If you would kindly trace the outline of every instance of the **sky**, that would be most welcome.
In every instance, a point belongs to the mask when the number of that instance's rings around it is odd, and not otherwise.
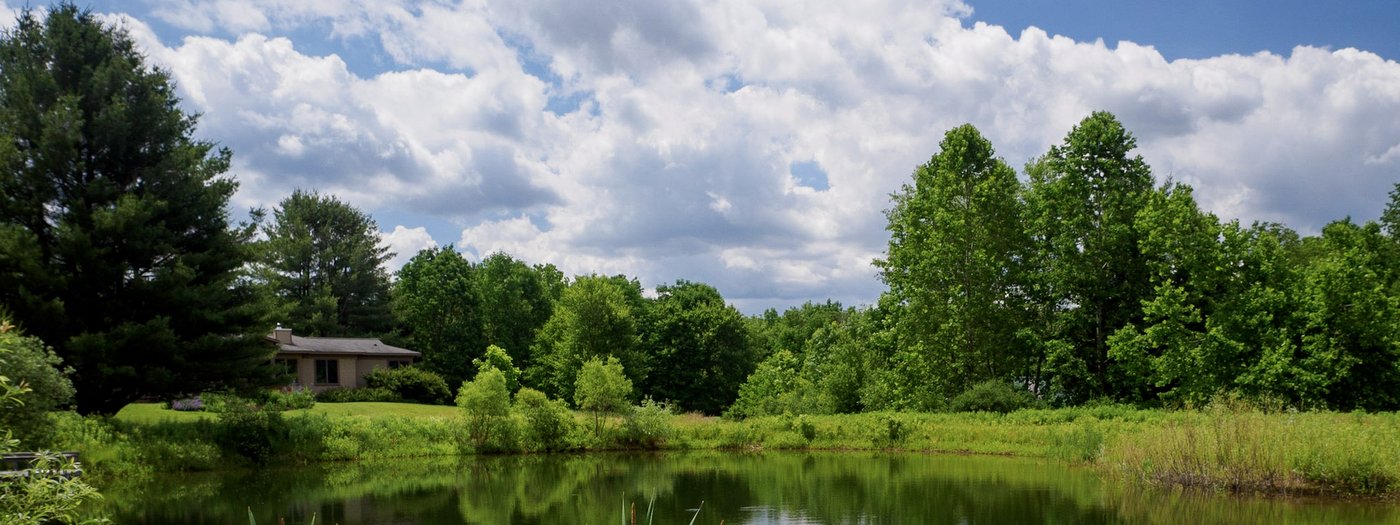
[[[117,0],[91,3],[92,10],[127,30],[153,64],[171,73],[186,111],[201,114],[197,135],[234,150],[235,209],[270,208],[297,188],[331,194],[370,213],[395,253],[394,270],[420,249],[451,244],[474,259],[500,250],[531,263],[553,263],[567,274],[628,274],[649,288],[683,279],[709,283],[747,314],[831,298],[849,305],[871,304],[884,288],[872,263],[886,249],[889,197],[935,152],[945,130],[971,122],[1018,168],[1056,144],[1091,110],[1111,110],[1129,127],[1157,178],[1189,183],[1202,206],[1226,220],[1281,222],[1309,235],[1336,218],[1377,218],[1400,172],[1400,1],[1037,1],[873,0],[864,2],[575,0]],[[20,1],[0,0],[9,25]]]

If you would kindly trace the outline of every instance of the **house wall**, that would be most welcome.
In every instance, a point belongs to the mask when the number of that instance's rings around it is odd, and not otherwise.
[[[308,387],[317,393],[332,388],[363,388],[368,387],[364,377],[375,369],[389,367],[390,361],[409,361],[403,357],[388,358],[349,356],[325,356],[298,354],[278,354],[275,359],[288,359],[295,360],[297,369],[295,384]],[[315,384],[315,361],[319,359],[334,359],[339,361],[339,384]]]

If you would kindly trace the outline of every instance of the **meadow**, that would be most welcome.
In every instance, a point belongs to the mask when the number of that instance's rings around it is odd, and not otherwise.
[[[1224,403],[1198,410],[1140,409],[1118,405],[1022,410],[1009,413],[878,413],[760,417],[739,421],[691,414],[665,415],[643,425],[630,417],[609,416],[595,429],[593,415],[575,411],[560,445],[546,447],[530,439],[520,416],[504,421],[489,447],[476,448],[466,435],[460,408],[402,403],[321,403],[304,410],[226,414],[172,411],[157,404],[137,403],[106,420],[66,414],[59,417],[57,447],[82,451],[84,462],[96,478],[214,470],[232,467],[447,456],[480,453],[533,453],[644,449],[687,450],[893,450],[943,454],[978,454],[1046,458],[1090,468],[1124,483],[1220,492],[1357,497],[1393,499],[1400,497],[1400,448],[1392,446],[1400,436],[1400,415],[1390,413],[1280,412]]]

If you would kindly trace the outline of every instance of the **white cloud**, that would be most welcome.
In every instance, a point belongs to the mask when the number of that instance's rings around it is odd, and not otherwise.
[[[436,248],[438,244],[427,231],[425,227],[408,228],[397,224],[391,232],[380,232],[381,240],[395,256],[386,262],[386,268],[394,273],[422,250]]]
[[[1400,161],[1400,65],[1365,52],[1300,47],[1286,57],[1269,54],[1168,61],[1148,45],[1078,42],[1033,28],[1012,36],[1000,27],[965,23],[962,3],[888,1],[847,3],[765,1],[576,3],[550,0],[437,2],[229,0],[218,2],[172,2],[152,15],[205,35],[163,44],[145,27],[132,31],[154,60],[172,71],[190,108],[204,114],[200,132],[234,148],[244,204],[274,203],[294,187],[314,187],[371,210],[410,210],[463,224],[460,247],[483,254],[500,250],[534,262],[553,262],[569,273],[628,273],[652,285],[682,278],[711,282],[739,304],[764,306],[831,297],[851,302],[873,301],[881,288],[869,263],[884,250],[887,198],[934,152],[944,131],[967,121],[977,126],[1014,166],[1041,154],[1093,109],[1113,110],[1137,135],[1141,152],[1158,173],[1193,184],[1202,203],[1226,218],[1278,220],[1312,233],[1333,218],[1376,216]],[[341,57],[308,55],[294,40],[264,34],[319,27],[331,39],[376,39],[400,69],[363,77],[350,72]],[[795,162],[817,162],[831,188],[818,192],[796,183],[788,171]],[[578,108],[552,106],[569,97]]]

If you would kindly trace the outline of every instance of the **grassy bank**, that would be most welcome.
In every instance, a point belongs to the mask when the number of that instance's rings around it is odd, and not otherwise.
[[[894,413],[754,418],[742,422],[680,414],[645,430],[652,439],[637,439],[636,429],[621,418],[611,418],[597,434],[590,414],[576,414],[559,450],[610,450],[642,447],[670,449],[733,449],[902,450],[934,453],[987,454],[1050,458],[1090,466],[1126,482],[1199,488],[1211,491],[1338,495],[1400,498],[1400,447],[1392,446],[1400,436],[1400,414],[1266,413],[1247,407],[1219,406],[1199,411],[1142,410],[1119,406],[1014,411],[1010,414],[968,413]],[[311,462],[442,456],[476,453],[465,434],[458,408],[396,403],[320,403],[311,409],[270,416],[217,417],[213,414],[169,411],[157,405],[135,404],[107,421],[63,417],[59,446],[80,450],[98,476],[206,470],[249,464],[295,464]],[[524,437],[516,420],[492,448],[501,452],[539,452],[544,449]]]

